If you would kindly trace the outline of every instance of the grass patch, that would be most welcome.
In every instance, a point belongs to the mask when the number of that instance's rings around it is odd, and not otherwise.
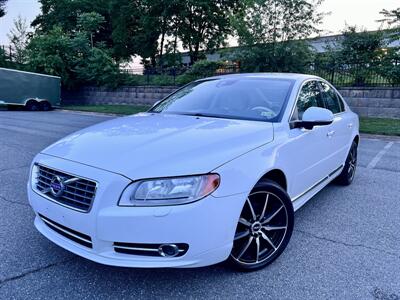
[[[107,113],[114,114],[129,115],[141,112],[148,110],[151,106],[137,105],[75,105],[73,106],[63,106],[62,109],[88,112]]]
[[[364,133],[385,135],[400,136],[400,119],[378,118],[364,117],[360,117],[360,132]]]
[[[385,135],[400,136],[400,119],[378,118],[360,117],[360,132],[364,133]],[[66,106],[62,107],[63,109],[70,110],[90,112],[109,113],[114,114],[129,115],[148,110],[151,107],[140,105],[79,105],[75,106]]]

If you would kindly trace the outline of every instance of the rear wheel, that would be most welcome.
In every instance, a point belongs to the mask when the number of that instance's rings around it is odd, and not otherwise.
[[[336,179],[335,181],[339,184],[344,185],[350,185],[352,182],[354,178],[357,164],[357,149],[358,145],[354,140],[348,154],[345,164],[341,173]]]
[[[276,183],[270,180],[266,180],[258,183],[249,195],[241,213],[235,234],[232,251],[229,259],[231,264],[238,269],[245,271],[250,271],[262,268],[274,261],[285,249],[291,237],[294,223],[294,213],[292,203],[286,191]]]
[[[39,111],[41,108],[39,102],[38,102],[34,100],[29,100],[26,104],[25,106],[26,110],[31,111]]]
[[[50,111],[52,108],[51,104],[47,101],[43,101],[39,104],[41,105],[41,110],[46,111]]]

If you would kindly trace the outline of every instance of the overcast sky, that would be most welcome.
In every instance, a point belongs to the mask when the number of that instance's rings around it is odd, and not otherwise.
[[[325,0],[321,8],[322,11],[331,12],[330,16],[325,16],[323,25],[321,27],[325,32],[327,34],[333,34],[338,33],[344,28],[345,24],[361,26],[369,30],[374,30],[378,28],[379,24],[375,21],[380,18],[379,11],[384,8],[389,9],[394,9],[400,6],[400,0]],[[40,11],[40,6],[37,0],[8,0],[6,8],[7,11],[5,16],[0,19],[0,44],[9,44],[7,34],[13,26],[13,20],[19,15],[25,18],[30,23]]]

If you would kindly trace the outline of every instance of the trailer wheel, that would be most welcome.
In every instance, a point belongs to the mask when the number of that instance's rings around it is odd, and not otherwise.
[[[52,108],[51,104],[47,101],[43,101],[39,104],[41,105],[41,110],[46,111],[50,111]]]
[[[26,110],[31,111],[39,111],[41,107],[40,108],[40,104],[37,101],[33,100],[29,100],[25,105]]]

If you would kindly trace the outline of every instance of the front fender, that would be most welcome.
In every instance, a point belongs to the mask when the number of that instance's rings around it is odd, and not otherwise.
[[[241,193],[249,193],[260,179],[268,172],[274,169],[279,169],[284,173],[288,182],[289,182],[291,176],[287,176],[287,167],[282,163],[284,160],[279,159],[279,147],[277,147],[277,143],[273,141],[271,143],[264,145],[246,153],[212,171],[221,175],[221,182],[219,187],[213,194],[214,197],[224,197]]]

